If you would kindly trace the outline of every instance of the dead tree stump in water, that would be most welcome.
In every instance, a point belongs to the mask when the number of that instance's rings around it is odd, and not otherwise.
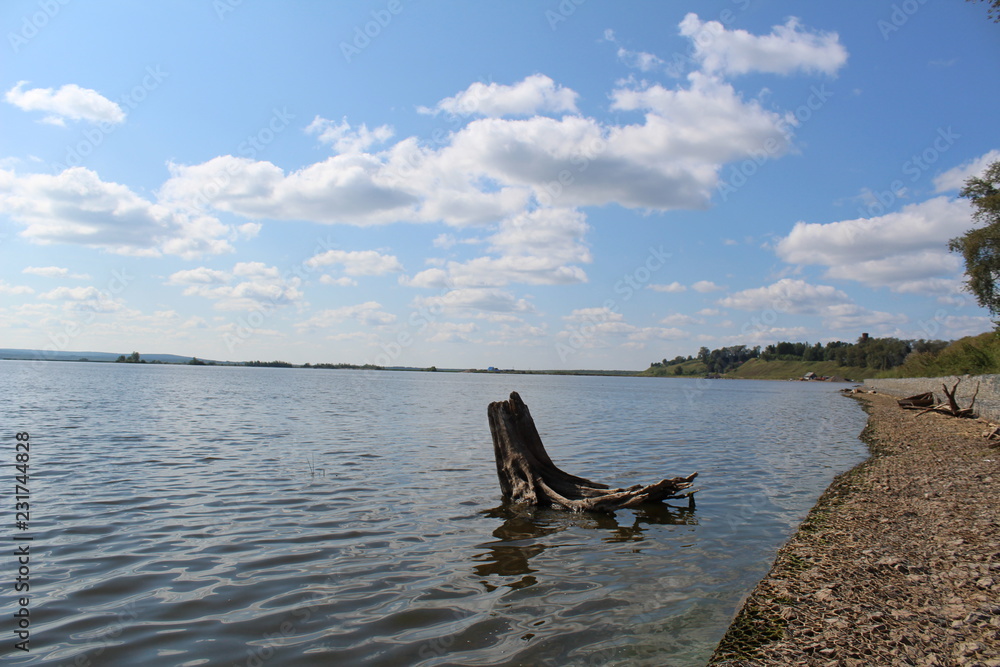
[[[527,407],[516,392],[512,392],[509,400],[494,402],[488,406],[488,414],[493,443],[498,476],[504,500],[546,506],[556,505],[575,511],[610,511],[673,498],[690,498],[693,503],[693,490],[685,491],[691,487],[697,474],[669,479],[647,486],[637,485],[626,488],[611,488],[607,485],[572,475],[561,470],[552,462],[545,449]]]

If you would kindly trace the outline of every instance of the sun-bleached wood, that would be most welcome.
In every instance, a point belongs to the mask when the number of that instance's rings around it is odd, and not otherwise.
[[[637,485],[626,488],[615,488],[564,472],[553,463],[545,449],[526,405],[516,392],[512,392],[509,400],[494,402],[487,407],[499,481],[504,501],[546,506],[558,506],[575,511],[610,511],[673,498],[689,498],[692,503],[694,490],[689,490],[697,473],[688,476],[668,479],[647,486]]]

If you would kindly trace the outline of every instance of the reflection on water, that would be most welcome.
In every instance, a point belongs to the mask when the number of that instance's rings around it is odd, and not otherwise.
[[[536,508],[519,504],[504,504],[481,513],[485,516],[504,521],[492,532],[497,541],[477,545],[490,550],[476,556],[477,565],[472,569],[483,579],[482,583],[488,592],[496,590],[497,585],[488,581],[492,574],[501,580],[510,579],[501,585],[515,589],[533,586],[538,583],[529,561],[546,550],[547,546],[539,540],[572,527],[611,533],[600,538],[604,543],[643,542],[646,529],[642,525],[694,525],[698,523],[693,502],[686,508],[673,507],[664,503],[649,503],[630,512],[632,525],[619,524],[617,513],[589,512],[579,514],[556,509]]]
[[[539,583],[529,563],[530,559],[544,552],[548,546],[538,539],[550,536],[572,527],[609,533],[599,537],[605,543],[639,543],[644,541],[649,525],[694,525],[698,523],[693,501],[688,507],[683,508],[661,503],[650,503],[627,512],[609,513],[573,513],[558,509],[536,508],[519,504],[506,504],[481,512],[485,516],[504,521],[492,533],[498,540],[477,545],[489,551],[476,556],[475,574],[485,578],[495,575],[501,579],[519,577],[517,581],[508,581],[502,585],[513,589],[524,588]],[[488,591],[496,590],[497,586],[484,578],[482,582]],[[628,514],[632,524],[619,522],[618,514]]]
[[[0,424],[31,433],[33,548],[32,652],[2,657],[12,665],[387,665],[703,665],[740,602],[833,475],[860,461],[866,450],[857,440],[865,415],[831,386],[779,383],[425,373],[376,373],[288,369],[0,362]],[[501,506],[485,406],[514,390],[525,397],[549,453],[589,477],[622,486],[699,471],[698,508],[655,505],[600,515]]]

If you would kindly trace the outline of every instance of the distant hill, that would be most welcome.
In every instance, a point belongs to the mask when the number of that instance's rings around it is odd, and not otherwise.
[[[0,348],[0,359],[13,360],[85,361],[96,362],[114,362],[121,355],[129,355],[131,351],[108,353],[110,352],[82,351],[60,351],[29,349],[22,349]],[[193,357],[170,354],[141,354],[141,359],[148,363],[156,361],[162,363],[185,364],[190,361]],[[199,360],[207,363],[226,364],[232,364],[236,362],[213,361],[199,358]]]
[[[810,371],[818,376],[833,377],[855,380],[860,380],[866,377],[872,377],[875,372],[871,369],[840,365],[833,361],[802,361],[778,360],[766,361],[755,357],[746,361],[721,376],[726,378],[783,380],[800,378]],[[703,376],[708,372],[705,364],[696,359],[665,367],[661,366],[649,369],[639,374],[660,377],[680,377]]]
[[[833,361],[785,361],[781,360],[767,361],[759,359],[752,359],[743,363],[736,369],[727,373],[726,377],[749,379],[799,379],[809,372],[815,373],[817,376],[832,377],[861,381],[866,377],[871,377],[875,371],[871,369],[847,366],[842,366]]]

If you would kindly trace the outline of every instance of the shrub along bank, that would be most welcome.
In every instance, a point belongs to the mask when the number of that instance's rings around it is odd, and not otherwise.
[[[933,377],[955,375],[1000,373],[1000,336],[995,330],[953,341],[902,340],[893,338],[870,338],[864,335],[856,343],[830,342],[826,344],[792,343],[784,342],[764,347],[732,346],[713,350],[703,347],[697,356],[679,357],[652,363],[640,376],[675,377],[715,375],[727,378],[756,379],[798,379],[811,372],[818,376],[835,377],[859,381],[865,378]]]

